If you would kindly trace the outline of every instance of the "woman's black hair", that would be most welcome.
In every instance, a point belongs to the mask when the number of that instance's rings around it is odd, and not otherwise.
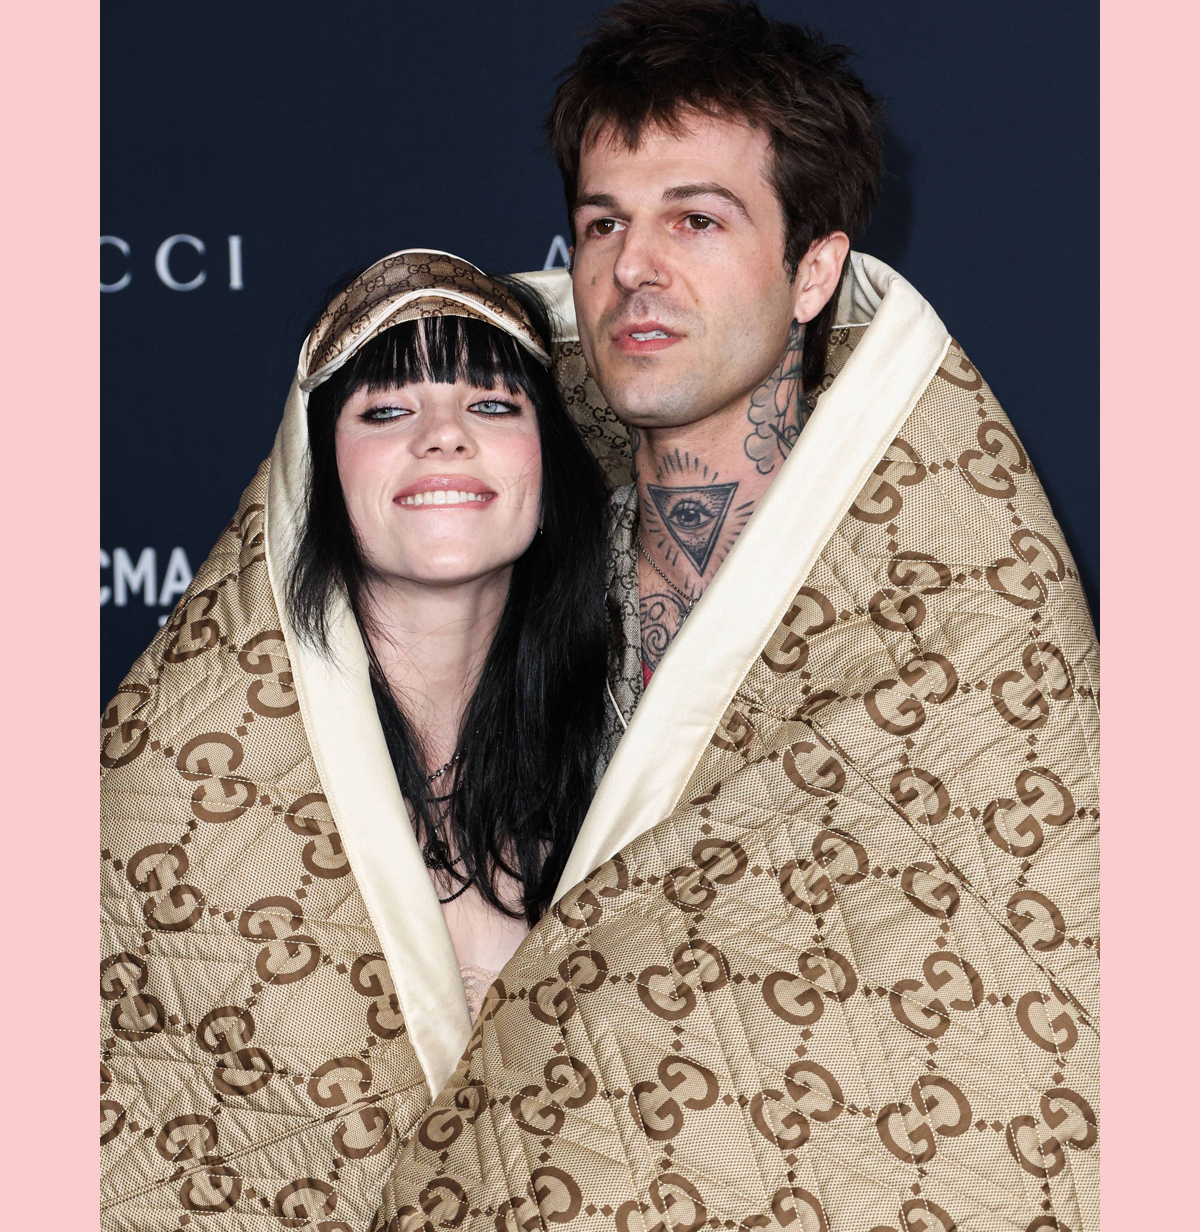
[[[535,923],[547,909],[594,790],[603,727],[606,653],[603,565],[606,493],[603,475],[564,406],[552,374],[505,332],[472,318],[442,316],[396,325],[370,341],[308,397],[311,479],[305,528],[293,562],[286,595],[292,623],[303,638],[327,650],[327,619],[336,597],[344,595],[358,619],[368,651],[377,709],[401,791],[413,811],[419,840],[431,866],[446,868],[451,847],[461,861],[451,872],[458,885],[471,879],[494,909]],[[357,390],[387,388],[421,380],[450,383],[462,379],[481,387],[525,391],[537,413],[542,456],[542,527],[525,553],[515,562],[506,603],[460,732],[453,792],[445,815],[429,802],[444,779],[426,782],[432,769],[400,703],[388,687],[372,645],[365,595],[371,574],[349,518],[337,469],[334,432],[343,404]],[[545,307],[536,293],[517,281],[492,275],[522,304],[549,350],[550,329]],[[496,890],[501,869],[524,887],[521,911],[513,911]]]

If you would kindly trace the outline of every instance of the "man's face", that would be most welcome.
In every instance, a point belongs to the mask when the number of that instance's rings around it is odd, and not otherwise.
[[[770,151],[768,133],[749,124],[694,114],[679,135],[652,128],[644,133],[638,150],[629,150],[603,128],[582,150],[575,223],[573,290],[581,342],[588,365],[613,409],[626,423],[649,428],[683,425],[701,420],[751,394],[780,361],[797,308],[797,286],[784,269],[785,225],[781,206],[769,179]]]

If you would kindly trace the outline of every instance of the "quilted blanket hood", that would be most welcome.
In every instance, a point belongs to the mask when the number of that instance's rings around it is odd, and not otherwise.
[[[1098,1228],[1098,650],[1076,570],[1023,446],[987,385],[918,293],[884,264],[854,253],[839,305],[825,384],[796,447],[646,689],[586,818],[553,907],[502,971],[472,1031],[451,945],[386,755],[353,616],[335,614],[333,658],[310,651],[290,631],[280,595],[303,498],[307,444],[299,373],[274,448],[171,620],[132,670],[103,718],[101,1046],[104,1227],[111,1229],[278,1229],[529,1232],[554,1224],[579,1232],[699,1232],[703,1227],[801,1232],[1059,1232]],[[556,307],[555,364],[569,407],[613,482],[628,481],[628,440],[585,370],[575,329],[567,274],[529,274]]]

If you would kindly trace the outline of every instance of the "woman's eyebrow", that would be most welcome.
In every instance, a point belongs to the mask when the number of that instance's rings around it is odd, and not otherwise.
[[[747,221],[751,221],[749,213],[745,205],[739,197],[729,189],[715,183],[690,183],[666,188],[662,195],[662,200],[667,203],[677,203],[703,196],[714,196],[729,203],[745,217]]]

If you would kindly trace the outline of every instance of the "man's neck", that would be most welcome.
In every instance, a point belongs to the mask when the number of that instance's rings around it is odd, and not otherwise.
[[[803,329],[794,323],[785,352],[772,374],[748,396],[702,420],[682,427],[630,431],[639,509],[643,645],[649,646],[648,625],[658,640],[670,641],[690,606],[706,589],[798,438],[807,409],[803,401],[801,381]],[[658,663],[646,658],[652,670]]]

